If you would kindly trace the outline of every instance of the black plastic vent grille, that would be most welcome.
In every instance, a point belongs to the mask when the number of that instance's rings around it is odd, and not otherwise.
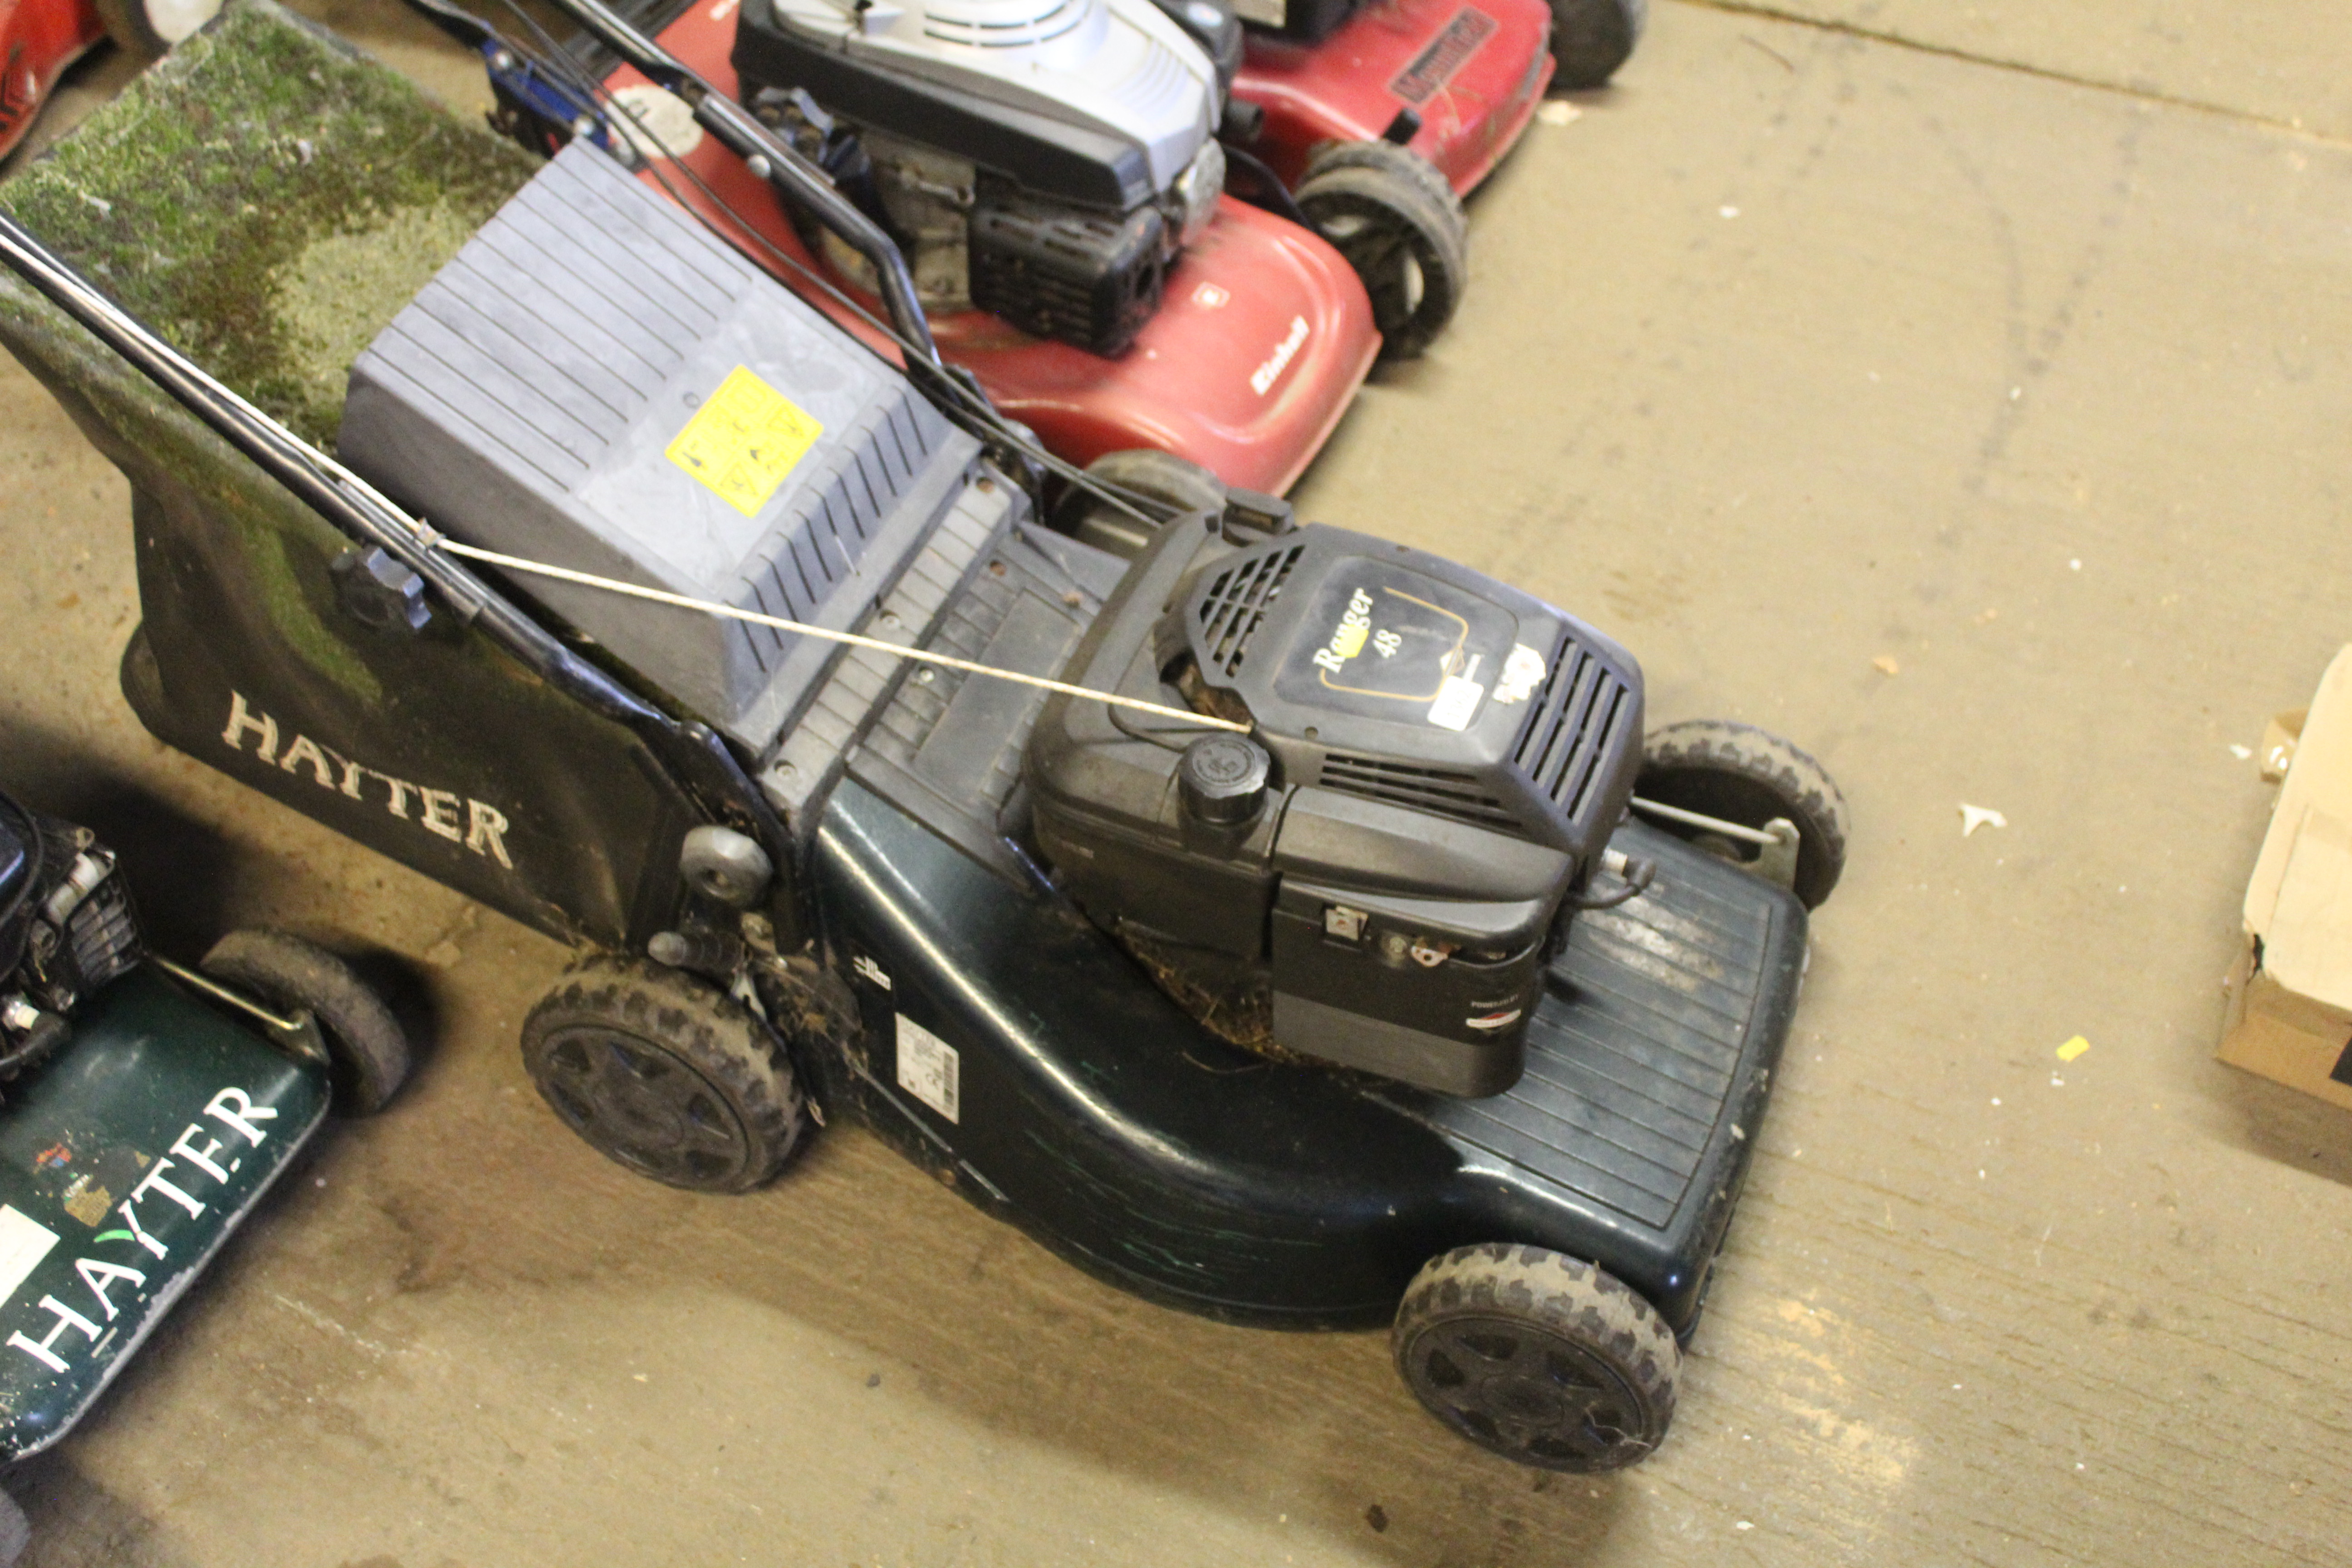
[[[1324,787],[1417,809],[1484,827],[1515,831],[1520,826],[1516,816],[1499,799],[1483,790],[1475,774],[1454,770],[1405,764],[1334,752],[1324,758],[1318,783]]]
[[[1296,545],[1283,551],[1255,556],[1223,571],[1213,580],[1198,605],[1199,647],[1204,662],[1229,679],[1240,669],[1250,642],[1305,548]]]
[[[1580,646],[1571,641],[1563,648],[1535,698],[1517,750],[1516,762],[1573,824],[1582,824],[1619,726],[1630,721],[1634,706],[1627,685]]]

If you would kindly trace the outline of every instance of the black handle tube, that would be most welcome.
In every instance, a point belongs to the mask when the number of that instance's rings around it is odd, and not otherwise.
[[[480,626],[511,655],[562,693],[635,732],[674,773],[688,793],[750,820],[772,854],[789,856],[792,843],[780,820],[719,737],[703,725],[678,722],[576,655],[525,613],[434,544],[439,536],[264,413],[254,408],[100,292],[8,215],[0,210],[0,260],[344,534],[363,544],[380,547],[423,577],[462,620]]]
[[[936,369],[944,370],[904,255],[890,237],[839,192],[826,174],[733,100],[598,0],[552,0],[556,6],[651,81],[688,103],[698,122],[770,182],[785,199],[808,211],[874,267],[887,317],[897,333]]]

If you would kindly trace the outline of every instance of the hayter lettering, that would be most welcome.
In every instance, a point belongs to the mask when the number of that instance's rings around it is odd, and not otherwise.
[[[279,752],[280,730],[273,716],[254,708],[241,693],[233,690],[231,711],[221,738],[230,750],[243,752],[247,736],[253,739],[252,755],[290,774],[301,777],[305,771],[319,786],[353,800],[368,800],[366,780],[377,781],[388,813],[511,870],[514,865],[502,839],[510,819],[494,805],[450,791],[428,787],[366,766],[299,732]]]

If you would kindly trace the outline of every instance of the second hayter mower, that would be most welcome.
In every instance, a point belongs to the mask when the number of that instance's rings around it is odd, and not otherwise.
[[[525,1020],[524,1062],[555,1116],[606,1157],[680,1188],[737,1193],[776,1178],[816,1126],[861,1122],[964,1198],[1122,1289],[1220,1319],[1302,1329],[1386,1324],[1403,1381],[1455,1433],[1516,1462],[1572,1471],[1631,1464],[1656,1447],[1765,1112],[1804,963],[1808,898],[1825,895],[1844,849],[1837,793],[1800,752],[1758,732],[1647,760],[1642,675],[1629,653],[1578,617],[1458,564],[1360,532],[1296,522],[1280,500],[1237,489],[1102,550],[1041,525],[1023,437],[928,360],[909,374],[869,352],[584,138],[537,168],[375,326],[331,409],[340,461],[308,445],[221,378],[163,342],[86,278],[101,263],[147,320],[192,320],[184,269],[114,264],[159,233],[150,208],[235,184],[247,200],[207,207],[215,249],[362,208],[411,242],[504,169],[362,61],[262,0],[234,0],[223,19],[93,122],[107,149],[152,146],[160,170],[84,160],[71,141],[7,199],[27,224],[0,221],[0,333],[131,479],[143,620],[124,658],[124,691],[152,732],[235,777],[577,948],[578,960]],[[273,62],[266,102],[219,103],[255,57]],[[1689,804],[1723,773],[1739,781],[1740,820]],[[209,98],[215,110],[202,148],[178,141],[174,117]],[[806,215],[853,244],[859,226],[815,198]],[[730,104],[704,100],[703,128],[734,135]],[[315,158],[269,157],[299,123]]]

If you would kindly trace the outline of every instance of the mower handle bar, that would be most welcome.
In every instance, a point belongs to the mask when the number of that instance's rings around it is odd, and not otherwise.
[[[552,0],[556,6],[654,84],[686,101],[697,121],[788,201],[806,210],[874,267],[887,317],[911,358],[919,354],[940,376],[948,374],[919,303],[909,267],[896,242],[875,222],[840,193],[827,174],[747,110],[598,0]]]

